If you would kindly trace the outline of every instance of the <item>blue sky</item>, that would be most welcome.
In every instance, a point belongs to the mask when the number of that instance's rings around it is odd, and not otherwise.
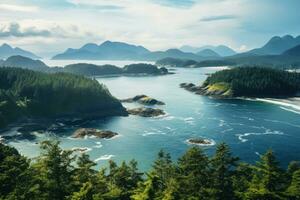
[[[268,39],[275,35],[282,36],[288,34],[295,36],[300,35],[300,10],[300,0],[168,0],[0,0],[0,43],[6,43],[33,51],[38,54],[50,56],[64,50],[69,47],[77,48],[89,42],[100,43],[106,40],[121,41],[142,45],[152,50],[163,50],[169,48],[177,48],[183,45],[199,46],[225,44],[237,50],[242,51],[263,45]]]

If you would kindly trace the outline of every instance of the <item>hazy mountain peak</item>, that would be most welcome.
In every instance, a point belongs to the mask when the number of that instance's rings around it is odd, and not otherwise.
[[[15,48],[11,47],[9,44],[5,43],[0,46],[0,58],[4,59],[9,57],[11,56],[18,55],[27,57],[35,59],[40,58],[34,54],[30,52],[17,47]]]
[[[184,45],[179,49],[185,52],[189,52],[196,53],[205,49],[209,49],[213,51],[221,56],[231,56],[237,53],[232,49],[229,47],[225,45],[211,46],[213,45],[207,45],[200,47],[193,47],[188,45]]]
[[[204,49],[202,50],[198,52],[197,51],[197,55],[199,55],[205,57],[219,57],[221,56],[214,51],[210,49]]]

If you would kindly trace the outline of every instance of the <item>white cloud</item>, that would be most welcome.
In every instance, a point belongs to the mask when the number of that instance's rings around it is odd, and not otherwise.
[[[0,10],[14,11],[25,12],[37,12],[39,10],[38,7],[34,6],[22,5],[6,4],[0,4]]]

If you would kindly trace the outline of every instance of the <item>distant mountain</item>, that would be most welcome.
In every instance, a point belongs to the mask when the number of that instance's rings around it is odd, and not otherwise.
[[[298,45],[294,47],[285,51],[283,54],[283,55],[290,56],[296,56],[300,57],[300,45]]]
[[[203,50],[208,49],[209,49],[215,52],[221,56],[225,57],[226,56],[231,56],[236,54],[236,52],[232,49],[224,45],[215,46],[209,45],[204,46],[200,47],[194,47],[186,45],[184,46],[183,46],[179,49],[185,52],[189,52],[196,53]]]
[[[221,56],[214,51],[210,49],[205,49],[203,50],[202,50],[196,53],[198,55],[205,57],[216,57],[216,58]]]
[[[150,53],[150,51],[142,46],[138,46],[120,42],[116,42],[106,41],[99,45],[93,43],[89,43],[85,45],[78,49],[70,49],[72,48],[67,49],[64,53],[56,55],[52,59],[85,59],[104,60],[102,59],[111,60],[134,60],[138,58],[142,55],[145,54]]]
[[[184,52],[178,49],[169,49],[165,51],[156,51],[152,52],[142,46],[138,46],[120,42],[115,42],[107,41],[99,45],[93,43],[89,43],[85,45],[78,49],[67,49],[64,53],[56,55],[51,59],[66,59],[83,60],[87,59],[96,60],[129,60],[150,61],[154,61],[168,57],[178,58],[183,59],[189,59],[200,60],[209,59],[209,57],[205,58],[205,57],[188,52]]]
[[[0,59],[5,59],[11,56],[19,55],[21,56],[28,57],[34,59],[38,59],[39,57],[34,54],[30,52],[17,47],[15,48],[14,48],[9,45],[5,43],[0,46]]]
[[[259,55],[277,55],[281,54],[285,51],[298,45],[300,45],[300,36],[296,37],[294,37],[290,35],[287,35],[282,37],[276,36],[270,39],[263,47],[251,50],[247,52],[246,53],[246,54]]]
[[[33,70],[38,71],[47,71],[49,68],[46,64],[39,60],[34,60],[30,58],[22,56],[12,56],[8,58],[1,63],[0,64],[2,66],[7,67],[11,67],[24,68]]]

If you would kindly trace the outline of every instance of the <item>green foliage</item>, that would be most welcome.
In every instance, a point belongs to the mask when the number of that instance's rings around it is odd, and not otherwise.
[[[233,96],[241,96],[256,97],[260,96],[264,97],[285,96],[291,96],[295,95],[300,89],[300,74],[279,70],[269,68],[253,67],[239,67],[231,69],[219,71],[213,74],[207,78],[203,85],[205,86],[214,84],[219,83],[227,83],[230,87]]]
[[[272,151],[267,151],[255,165],[237,162],[237,158],[233,157],[228,146],[223,143],[218,145],[215,154],[209,158],[199,147],[193,147],[188,150],[178,159],[177,163],[173,163],[169,154],[163,151],[159,152],[151,170],[145,176],[137,170],[137,161],[123,162],[119,165],[113,161],[109,161],[109,167],[96,170],[96,165],[85,153],[77,156],[71,151],[61,149],[57,141],[46,141],[41,143],[42,154],[32,161],[20,155],[14,148],[0,144],[0,199],[61,200],[127,200],[131,199],[138,200],[221,200],[295,200],[300,199],[300,170],[297,162],[291,162],[287,170],[281,169]]]
[[[48,74],[15,68],[0,68],[0,127],[4,126],[8,123],[25,116],[30,117],[42,116],[44,117],[63,116],[68,116],[80,113],[82,117],[85,115],[94,116],[101,116],[112,115],[124,112],[123,108],[119,101],[111,95],[105,86],[100,84],[95,80],[79,76],[64,73]]]

